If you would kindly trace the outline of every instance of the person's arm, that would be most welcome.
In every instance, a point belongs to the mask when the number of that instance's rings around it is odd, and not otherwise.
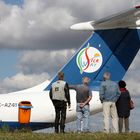
[[[89,96],[87,100],[83,103],[82,102],[80,106],[83,107],[88,104],[91,100],[92,98],[92,93],[90,89],[89,92]]]
[[[118,85],[117,84],[117,88],[116,97],[116,102],[118,100],[121,94],[120,90]]]
[[[131,101],[131,96],[128,90],[129,101],[130,99]]]
[[[51,87],[49,94],[51,101],[52,99],[52,89]]]
[[[99,94],[101,103],[103,103],[105,92],[105,91],[104,87],[103,82],[100,87]]]
[[[70,99],[69,87],[67,83],[66,82],[65,89],[65,96],[67,100],[68,104],[69,108],[71,104]]]
[[[85,102],[85,104],[87,104],[91,101],[92,97],[92,93],[90,89],[89,90],[89,97],[88,98]]]

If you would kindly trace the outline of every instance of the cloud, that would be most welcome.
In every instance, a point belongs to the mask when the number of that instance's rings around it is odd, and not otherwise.
[[[131,94],[134,95],[140,95],[140,90],[139,86],[140,76],[139,78],[140,73],[139,68],[140,70],[140,60],[139,62],[140,58],[140,51],[135,58],[134,62],[133,62],[128,71],[126,74],[126,77],[125,75],[124,80],[126,80],[127,84],[127,88],[129,89]]]
[[[71,13],[67,8],[63,7],[55,7],[52,5],[48,7],[46,3],[46,1],[32,0],[28,1],[26,0],[24,6],[23,4],[23,8],[16,6],[9,6],[9,14],[6,16],[2,16],[0,26],[0,33],[1,31],[0,40],[0,46],[3,48],[34,49],[39,49],[37,48],[44,49],[55,49],[53,48],[59,49],[72,46],[73,48],[72,42],[70,38],[72,38],[72,34],[69,34],[69,29],[70,25],[72,25],[76,18],[72,17]],[[66,39],[65,38],[67,37],[67,41],[65,41]],[[77,42],[76,39],[75,42]],[[2,2],[1,3],[4,5]]]
[[[34,51],[30,50],[31,51],[26,51],[22,52],[19,56],[19,61],[17,65],[17,69],[18,68],[20,72],[15,75],[16,76],[8,77],[0,81],[0,87],[1,93],[6,93],[20,90],[32,87],[37,85],[47,80],[48,80],[54,76],[59,69],[67,62],[74,53],[76,51],[71,49],[72,50],[68,50],[50,51],[50,52],[42,50],[38,50]],[[139,66],[140,54],[139,52],[135,59],[127,73],[124,79],[127,83],[127,87],[130,91],[131,95],[138,95],[140,94],[139,89],[139,85],[140,77],[138,76],[140,72],[139,71]]]
[[[50,51],[39,50],[31,51],[24,51],[20,56],[20,60],[18,64],[18,66],[19,70],[23,72],[25,74],[39,74],[45,72],[52,76],[68,61],[75,51],[72,49],[68,49],[70,50],[66,50]]]
[[[1,19],[0,26],[0,48],[31,49],[55,49],[73,48],[77,47],[82,43],[81,40],[84,40],[88,34],[79,32],[78,33],[70,31],[69,27],[73,24],[81,21],[94,20],[98,19],[128,8],[132,7],[132,3],[131,0],[117,0],[113,1],[109,0],[104,1],[104,0],[89,0],[83,0],[77,1],[73,0],[69,1],[61,0],[25,0],[23,5],[21,7],[14,5],[7,5],[2,1],[0,1],[0,7],[2,12],[0,14]]]
[[[19,56],[19,60],[16,66],[19,72],[14,76],[6,78],[0,81],[0,88],[2,93],[14,91],[24,89],[38,84],[48,79],[54,75],[66,62],[73,54],[75,49],[77,49],[90,34],[86,32],[78,32],[72,31],[68,28],[74,23],[92,20],[96,20],[129,8],[135,5],[140,3],[140,0],[134,0],[136,1],[128,0],[114,0],[112,3],[112,0],[93,0],[73,0],[69,1],[63,0],[25,0],[23,5],[21,7],[14,5],[8,5],[1,1],[0,2],[0,10],[1,8],[0,17],[0,48],[17,49],[22,51]],[[138,93],[139,90],[138,85],[138,81],[140,80],[137,75],[139,75],[139,61],[140,55],[138,55],[137,58],[131,67],[125,78],[127,80],[129,87],[133,92]]]
[[[19,61],[17,65],[17,69],[19,70],[19,73],[11,77],[6,77],[5,79],[1,80],[0,81],[0,89],[1,93],[7,93],[25,89],[30,88],[39,84],[40,84],[45,81],[48,80],[54,76],[59,69],[64,65],[73,54],[75,52],[72,48],[71,50],[67,50],[51,51],[52,52],[41,50],[36,50],[34,51],[30,50],[22,52],[19,56]]]
[[[46,79],[50,78],[48,74],[47,73],[43,73],[36,75],[38,74],[26,74],[26,75],[22,73],[19,73],[11,77],[8,77],[0,81],[0,88],[1,94],[4,93],[14,92],[20,90],[27,89],[27,88],[35,86],[45,81],[46,81]]]

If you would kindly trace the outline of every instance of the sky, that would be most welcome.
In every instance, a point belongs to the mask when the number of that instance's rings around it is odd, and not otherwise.
[[[88,37],[91,34],[88,32],[83,32],[71,31],[69,27],[75,23],[94,20],[100,19],[102,18],[133,7],[140,4],[140,0],[112,0],[91,0],[73,0],[69,1],[63,0],[0,0],[0,93],[5,93],[25,89],[36,85],[52,77],[68,60],[73,54]],[[127,81],[129,87],[133,94],[139,94],[139,85],[140,77],[137,75],[140,75],[140,52],[135,59],[134,63],[131,66],[125,77]]]

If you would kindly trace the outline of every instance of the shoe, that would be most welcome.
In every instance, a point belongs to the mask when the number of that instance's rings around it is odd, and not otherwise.
[[[55,133],[58,134],[59,132],[59,130],[57,129],[55,129]]]
[[[66,132],[63,130],[59,130],[61,131],[59,132],[64,134]]]

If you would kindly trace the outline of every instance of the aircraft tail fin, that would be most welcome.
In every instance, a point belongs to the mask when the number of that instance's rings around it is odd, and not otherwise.
[[[93,33],[89,38],[81,47],[70,60],[70,61],[60,70],[64,72],[65,76],[65,80],[70,84],[80,84],[82,80],[83,77],[89,77],[91,80],[91,86],[97,85],[94,83],[97,83],[101,81],[104,72],[108,71],[112,74],[111,79],[117,81],[121,79],[122,79],[129,67],[136,55],[140,47],[140,30],[134,29],[111,29],[109,30],[100,30]],[[48,90],[53,82],[57,80],[57,74],[51,81],[49,85],[45,90]]]

